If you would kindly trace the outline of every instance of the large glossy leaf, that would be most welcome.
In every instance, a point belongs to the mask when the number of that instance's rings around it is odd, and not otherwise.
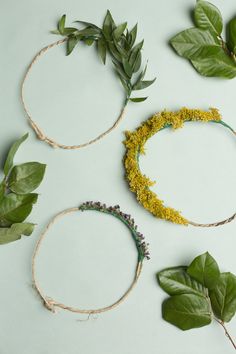
[[[28,223],[15,223],[9,228],[0,228],[0,244],[4,244],[12,242],[17,240],[21,238],[22,235],[29,236],[31,235],[34,229],[34,224]]]
[[[25,194],[30,193],[38,187],[42,181],[43,178],[45,173],[46,166],[47,165],[36,162],[29,162],[14,167],[11,172],[9,178],[8,182],[10,190],[18,194]]]
[[[220,49],[222,50],[213,57],[206,58],[204,59],[192,60],[193,65],[200,74],[205,76],[212,77],[219,77],[231,79],[235,77],[236,75],[236,65],[232,59],[225,53],[223,49]]]
[[[13,165],[13,163],[14,157],[17,151],[20,146],[28,137],[28,133],[27,133],[13,144],[8,153],[7,158],[4,165],[4,173],[6,177],[9,173]]]
[[[205,296],[205,288],[199,283],[188,275],[186,266],[180,266],[178,267],[174,267],[165,269],[157,274],[157,278],[162,289],[170,295],[191,294],[199,295],[201,296]]]
[[[210,297],[212,305],[213,310],[216,316],[221,320],[225,322],[229,322],[236,313],[236,276],[229,272],[221,274],[218,282],[215,288],[210,291]]]
[[[19,223],[25,220],[32,210],[33,204],[37,202],[38,195],[33,193],[31,194],[19,195],[13,194],[15,193],[11,193],[9,194],[3,198],[0,204],[0,226],[3,227],[7,227],[15,223]]]
[[[187,270],[188,274],[199,282],[204,286],[210,289],[212,289],[216,284],[218,280],[220,275],[220,271],[217,263],[213,257],[207,252],[195,258],[190,265]]]
[[[191,294],[181,294],[183,295],[178,295],[168,298],[163,304],[162,311],[164,319],[174,325],[183,330],[188,330],[193,328],[197,328],[205,326],[211,323],[211,310],[209,302],[203,297],[197,295]]]
[[[184,57],[188,59],[197,59],[210,57],[216,54],[222,49],[220,43],[217,42],[209,31],[204,30],[196,28],[191,28],[181,32],[171,39],[171,44],[179,55]]]
[[[217,7],[210,3],[209,2],[201,0],[197,2],[194,13],[194,17],[196,24],[199,28],[206,29],[208,30],[215,35],[220,35],[222,31],[223,27],[223,22],[221,14]]]
[[[228,37],[228,41],[227,43],[230,50],[235,54],[236,54],[236,18],[233,18],[229,23],[227,27]]]

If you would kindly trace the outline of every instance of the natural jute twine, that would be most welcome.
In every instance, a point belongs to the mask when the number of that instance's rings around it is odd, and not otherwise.
[[[52,48],[61,44],[67,41],[67,38],[64,38],[53,43],[41,49],[35,56],[29,65],[23,78],[21,89],[21,98],[24,110],[28,118],[29,122],[36,134],[39,140],[43,141],[49,145],[54,148],[60,148],[64,149],[69,150],[79,149],[90,145],[100,140],[115,129],[123,118],[125,111],[126,104],[122,109],[120,114],[118,118],[112,126],[104,132],[89,141],[88,142],[76,145],[67,145],[60,143],[53,139],[47,136],[39,126],[34,120],[26,104],[24,93],[25,84],[30,73],[34,65],[39,59],[43,54]]]
[[[56,308],[60,308],[66,310],[76,313],[85,314],[96,314],[108,311],[113,309],[123,302],[127,297],[133,289],[137,282],[140,276],[142,270],[142,266],[144,257],[149,258],[149,253],[147,250],[146,245],[143,239],[143,235],[138,232],[133,220],[128,214],[124,214],[119,210],[119,206],[107,208],[105,205],[98,202],[88,202],[83,204],[79,207],[75,207],[67,209],[57,214],[49,223],[41,235],[37,242],[36,247],[33,254],[32,261],[32,273],[33,285],[39,295],[43,301],[46,308],[54,313],[56,312]],[[94,309],[82,309],[66,305],[50,297],[46,296],[41,288],[38,283],[36,276],[36,259],[39,254],[40,248],[43,241],[48,231],[55,222],[59,219],[68,214],[85,210],[94,210],[109,214],[114,216],[123,222],[130,230],[135,241],[139,256],[138,255],[138,259],[135,274],[132,283],[126,292],[116,301],[112,304],[108,306],[102,308]]]

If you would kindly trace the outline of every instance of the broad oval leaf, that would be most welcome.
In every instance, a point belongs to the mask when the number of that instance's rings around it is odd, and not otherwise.
[[[222,320],[224,322],[229,322],[236,313],[236,276],[229,272],[221,274],[218,282],[215,288],[210,291],[209,293],[213,310],[218,319]]]
[[[38,195],[34,193],[22,195],[17,195],[13,193],[9,194],[3,198],[0,204],[0,226],[3,227],[7,227],[15,223],[19,223],[25,220],[30,213],[34,204],[37,202]]]
[[[182,330],[187,330],[202,327],[207,325],[211,323],[212,317],[210,305],[208,301],[204,298],[200,296],[192,294],[183,294],[171,297],[164,301],[162,309],[163,318],[168,322],[176,326]]]
[[[18,194],[25,194],[30,193],[38,187],[42,181],[43,178],[45,173],[46,166],[47,165],[36,162],[29,162],[14,167],[11,172],[8,181],[9,186],[10,190]]]
[[[222,50],[221,46],[219,42],[215,40],[211,33],[208,31],[196,28],[191,28],[181,32],[171,39],[170,43],[179,55],[188,59],[197,59],[210,57],[215,55]]]
[[[236,54],[236,18],[234,18],[229,22],[228,27],[228,41],[227,43],[230,50],[235,54]]]
[[[213,77],[220,77],[230,79],[234,78],[236,75],[236,65],[234,61],[225,53],[223,49],[221,49],[221,51],[215,55],[215,56],[203,59],[193,60],[191,61],[196,70],[202,75],[204,76]]]
[[[178,267],[174,267],[165,269],[157,274],[157,278],[162,289],[170,295],[191,294],[199,295],[204,297],[206,293],[206,289],[199,283],[188,275],[186,266],[180,266]]]
[[[32,234],[35,225],[31,223],[16,223],[12,225],[8,228],[0,228],[0,244],[4,244],[12,242],[17,240],[21,238],[22,235],[29,236]]]
[[[20,146],[28,137],[28,133],[27,133],[13,144],[10,149],[8,153],[7,158],[4,165],[4,173],[6,177],[9,173],[13,165],[13,163],[14,157],[17,151]]]
[[[201,1],[198,1],[195,8],[194,15],[195,22],[198,27],[203,29],[207,29],[212,33],[219,36],[221,34],[223,27],[223,22],[221,14],[217,7],[210,3],[209,2],[200,0]]]
[[[187,270],[188,274],[199,282],[204,286],[210,289],[212,289],[216,284],[218,280],[220,275],[220,271],[217,263],[213,257],[207,252],[195,258],[190,265]]]
[[[156,78],[155,78],[152,80],[140,81],[136,84],[133,86],[133,90],[141,90],[146,88],[153,84],[155,82]]]

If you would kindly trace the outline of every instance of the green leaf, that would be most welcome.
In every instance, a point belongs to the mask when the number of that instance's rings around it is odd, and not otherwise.
[[[198,59],[202,58],[211,57],[218,54],[222,49],[220,43],[216,41],[209,31],[204,30],[196,28],[191,28],[181,32],[171,39],[170,43],[179,55],[188,59]]]
[[[133,86],[133,90],[141,90],[146,88],[153,84],[155,82],[156,78],[152,79],[154,80],[144,81],[140,81],[136,84]]]
[[[7,227],[15,223],[18,223],[24,221],[30,213],[34,204],[37,202],[38,195],[37,194],[33,194],[17,195],[13,193],[10,193],[3,198],[0,204],[0,227]]]
[[[141,102],[145,101],[148,97],[140,97],[138,98],[130,98],[129,100],[135,103]]]
[[[3,198],[5,193],[6,187],[6,183],[4,179],[0,184],[0,203]]]
[[[113,60],[114,61],[112,61],[116,69],[116,70],[123,79],[127,81],[129,80],[129,78],[125,72],[122,65],[117,62]]]
[[[111,56],[119,62],[121,62],[121,58],[122,58],[120,54],[114,44],[110,42],[108,42],[108,45]]]
[[[45,173],[46,166],[47,165],[36,162],[29,162],[14,167],[11,172],[8,181],[8,183],[10,190],[18,194],[25,194],[30,193],[38,187],[42,181],[43,178]]]
[[[157,276],[158,282],[162,289],[170,295],[192,294],[196,295],[205,296],[206,290],[202,285],[188,275],[186,266],[180,266],[178,267],[174,267],[165,269],[158,273]]]
[[[222,32],[223,26],[223,22],[221,14],[217,7],[210,3],[206,1],[198,1],[194,12],[194,17],[197,27],[208,30],[215,35],[219,36]]]
[[[70,35],[78,32],[78,29],[76,28],[70,27],[66,27],[68,28],[64,28],[63,35]]]
[[[122,62],[125,72],[130,79],[132,75],[132,68],[129,63],[127,59],[123,58],[122,57]]]
[[[227,43],[230,50],[235,54],[236,54],[236,18],[233,18],[229,23],[227,27],[228,41]]]
[[[134,44],[136,40],[137,34],[137,23],[130,32],[130,39],[129,44],[130,42],[130,46],[131,48]]]
[[[116,27],[117,28],[113,31],[113,35],[116,40],[119,40],[121,36],[125,30],[127,26],[127,22],[126,22]]]
[[[65,13],[61,18],[58,23],[58,29],[61,35],[64,35],[64,32],[66,17]]]
[[[67,43],[67,55],[70,55],[79,41],[80,41],[80,38],[78,37],[72,36],[68,38]]]
[[[213,57],[202,59],[196,60],[192,60],[192,64],[200,74],[205,76],[212,77],[219,77],[231,79],[235,77],[236,75],[236,65],[232,59],[225,53],[223,49],[222,49],[218,54]]]
[[[9,173],[13,165],[13,163],[14,157],[17,151],[20,146],[28,137],[28,133],[27,133],[13,144],[8,153],[6,161],[4,165],[4,173],[6,177]]]
[[[144,41],[142,41],[136,45],[132,50],[129,57],[129,63],[132,68],[133,72],[134,72],[138,71],[136,70],[138,65],[136,64],[139,64],[141,56],[141,53],[140,53],[143,46]]]
[[[79,31],[78,30],[78,35],[84,37],[93,37],[94,39],[102,37],[101,36],[100,30],[99,30],[92,28],[86,28],[84,29],[83,29]]]
[[[86,45],[90,46],[94,43],[94,39],[85,39],[84,41]]]
[[[213,257],[207,252],[195,258],[190,265],[187,270],[188,274],[203,285],[204,286],[210,289],[212,289],[216,284],[218,280],[220,275],[220,271],[217,263]]]
[[[113,30],[115,28],[115,24],[111,14],[109,10],[108,9],[103,23],[103,33],[105,38],[107,39],[111,39]]]
[[[102,38],[98,40],[97,44],[98,52],[101,58],[103,63],[105,64],[106,62],[106,54],[107,52],[106,43]]]
[[[95,24],[84,21],[76,20],[78,21],[74,21],[74,23],[79,23],[83,24],[88,27],[96,28],[97,30],[101,31],[101,29],[97,26]]]
[[[209,302],[204,298],[200,296],[192,294],[183,294],[171,297],[164,301],[162,309],[163,317],[166,321],[174,325],[183,330],[188,330],[193,328],[197,328],[205,326],[211,323],[211,310]]]
[[[21,238],[22,235],[29,236],[31,235],[34,229],[34,224],[28,223],[15,223],[9,228],[0,228],[0,244],[4,244],[12,242],[17,240]]]
[[[215,288],[211,290],[209,294],[210,296],[212,307],[215,314],[218,318],[224,322],[229,322],[236,313],[236,276],[229,272],[225,273],[221,273],[219,280]]]

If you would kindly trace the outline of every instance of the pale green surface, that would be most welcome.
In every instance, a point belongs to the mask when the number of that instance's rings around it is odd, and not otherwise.
[[[157,354],[231,354],[233,350],[218,325],[183,333],[161,319],[161,302],[166,296],[156,284],[155,273],[163,268],[190,262],[195,256],[208,250],[218,261],[221,269],[236,273],[235,244],[236,223],[215,229],[187,228],[156,220],[138,205],[123,179],[124,171],[122,166],[124,130],[133,129],[153,113],[164,108],[177,109],[184,105],[206,109],[210,106],[218,107],[229,124],[236,128],[235,103],[236,80],[205,79],[197,74],[188,62],[176,55],[167,45],[168,39],[192,23],[188,15],[194,0],[152,0],[144,2],[103,0],[88,2],[75,0],[59,1],[1,0],[1,103],[0,107],[1,125],[1,158],[14,139],[30,130],[30,138],[20,149],[16,158],[17,163],[33,160],[48,164],[45,180],[39,189],[40,197],[29,220],[39,225],[31,237],[0,247],[1,291],[0,311],[1,315],[0,354],[72,354],[76,353],[89,354]],[[57,19],[66,11],[69,20],[82,19],[100,24],[108,7],[119,22],[127,21],[131,25],[139,22],[139,38],[145,37],[144,56],[150,60],[146,79],[157,76],[157,82],[144,92],[149,95],[149,100],[139,104],[130,104],[126,117],[116,131],[99,143],[83,150],[70,152],[52,149],[37,140],[27,124],[19,98],[19,86],[26,66],[37,51],[57,38],[48,32],[55,27]],[[58,211],[91,199],[104,201],[108,204],[120,204],[123,210],[131,213],[150,244],[152,259],[144,264],[144,270],[137,287],[125,303],[115,310],[84,323],[76,321],[83,317],[64,312],[54,315],[44,309],[31,286],[30,262],[33,249],[40,232],[48,220]],[[47,294],[65,302],[83,307],[107,305],[123,292],[131,281],[136,259],[135,249],[127,230],[114,218],[86,212],[86,214],[69,217],[53,229],[43,247],[38,269],[38,276]],[[154,188],[168,204],[182,210],[185,216],[200,222],[214,221],[235,213],[236,190],[235,138],[220,126],[197,125],[189,123],[185,129],[173,134],[168,129],[147,142],[148,153],[141,161],[141,167],[150,177],[159,180]],[[92,48],[81,48],[66,58],[62,47],[51,51],[35,67],[27,86],[27,100],[36,120],[45,128],[48,134],[67,143],[81,143],[112,124],[120,109],[123,91],[110,69],[100,64]],[[234,0],[218,1],[213,2],[221,9],[225,20],[231,18],[236,9]],[[236,319],[227,326],[236,336]]]

